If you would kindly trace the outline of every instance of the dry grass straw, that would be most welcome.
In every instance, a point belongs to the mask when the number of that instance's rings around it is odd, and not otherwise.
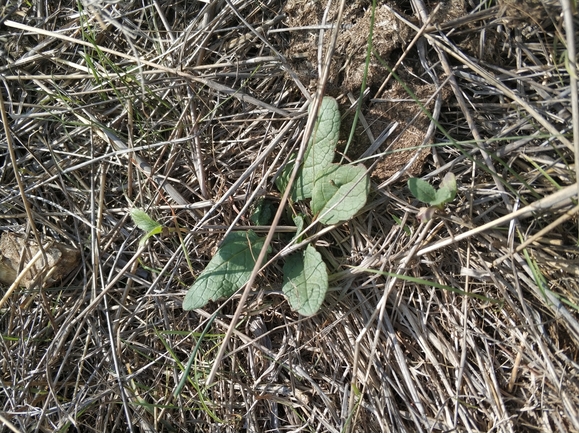
[[[234,329],[231,320],[240,296],[187,314],[180,307],[187,288],[204,267],[227,230],[248,225],[249,207],[260,194],[279,200],[271,179],[302,138],[307,103],[320,83],[298,69],[287,52],[297,35],[326,33],[335,18],[330,11],[324,24],[288,29],[284,23],[299,2],[228,0],[220,2],[116,2],[110,1],[2,3],[0,76],[4,118],[0,146],[0,205],[2,230],[25,232],[31,238],[51,237],[81,250],[82,264],[58,286],[16,289],[0,310],[1,431],[98,431],[164,432],[193,431],[464,432],[579,431],[579,270],[576,186],[579,133],[572,26],[579,24],[568,3],[469,3],[467,11],[452,2],[435,14],[419,0],[385,6],[415,40],[383,60],[396,68],[394,75],[373,54],[370,65],[390,82],[370,82],[359,114],[362,124],[373,125],[368,109],[392,102],[383,94],[398,77],[404,85],[432,84],[430,126],[421,138],[421,145],[435,144],[420,174],[435,180],[451,170],[461,183],[458,198],[436,219],[420,225],[416,220],[416,204],[404,185],[411,162],[405,161],[395,176],[375,180],[371,198],[359,217],[316,238],[329,267],[331,288],[322,311],[312,318],[297,317],[279,294],[281,263],[275,262],[259,275]],[[127,215],[132,207],[140,207],[171,230],[138,248],[140,234]],[[368,165],[394,155],[387,148],[405,136],[398,130],[385,146],[374,146]],[[346,112],[351,102],[335,81],[326,86]],[[226,331],[232,332],[221,362],[214,364]],[[205,385],[212,367],[216,373],[210,387]],[[274,239],[274,249],[279,252],[284,243]],[[415,121],[422,111],[416,102]]]

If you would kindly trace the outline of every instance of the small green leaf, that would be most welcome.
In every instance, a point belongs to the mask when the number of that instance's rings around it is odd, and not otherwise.
[[[414,197],[423,202],[429,204],[436,200],[436,191],[434,187],[427,182],[421,179],[415,178],[409,178],[408,181],[408,186],[410,190]]]
[[[162,225],[148,216],[148,214],[142,210],[137,208],[134,208],[130,210],[131,217],[136,226],[140,229],[148,233],[157,229],[158,228],[162,229]]]
[[[131,218],[137,227],[146,232],[141,238],[139,242],[139,246],[143,246],[149,238],[162,232],[163,228],[161,224],[149,217],[147,213],[142,210],[137,208],[130,209]]]
[[[444,188],[448,190],[448,193],[444,193],[448,196],[446,203],[448,203],[454,200],[456,196],[457,192],[457,188],[456,179],[455,175],[451,172],[448,172],[444,177],[440,185],[440,189]]]
[[[319,173],[318,177],[315,181],[311,204],[312,212],[317,215],[320,215],[319,220],[322,223],[327,225],[334,224],[351,219],[364,205],[366,202],[369,191],[369,179],[366,173],[366,167],[360,164],[355,166],[348,165],[342,166],[338,164],[332,164]]]
[[[299,201],[312,197],[313,184],[319,172],[332,163],[339,136],[340,126],[340,115],[337,101],[331,97],[324,97],[321,103],[319,114],[304,156],[303,164],[299,171],[293,186],[291,197],[293,201]],[[294,166],[295,156],[285,166],[276,181],[276,185],[281,192],[285,191]]]
[[[283,268],[284,276],[283,291],[288,298],[289,303],[292,309],[305,316],[310,316],[315,314],[319,309],[325,297],[328,287],[328,276],[325,264],[319,252],[317,252],[313,246],[308,245],[304,251],[288,256]]]
[[[453,198],[453,191],[445,187],[440,187],[436,192],[436,197],[434,201],[430,202],[431,207],[432,206],[440,206],[444,204],[449,203]]]
[[[457,187],[456,183],[456,179],[455,175],[451,172],[448,172],[444,177],[442,180],[440,184],[440,188],[447,188],[452,191],[456,194]]]
[[[232,232],[225,239],[215,255],[186,294],[183,304],[183,310],[190,310],[200,308],[206,305],[209,301],[231,296],[248,281],[265,240],[250,230],[246,232]]]
[[[435,190],[428,182],[415,178],[410,178],[408,181],[408,185],[413,195],[420,201],[427,203],[431,206],[441,207],[445,204],[451,202],[456,196],[457,190],[455,174],[448,172],[441,182],[439,190]]]

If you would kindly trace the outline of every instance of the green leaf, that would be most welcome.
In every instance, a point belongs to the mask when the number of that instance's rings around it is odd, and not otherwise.
[[[440,185],[440,189],[446,188],[449,191],[445,193],[448,197],[446,203],[451,202],[456,197],[457,191],[456,177],[452,172],[448,172],[444,177]]]
[[[278,177],[276,178],[275,183],[279,191],[283,194],[288,186],[291,175],[295,162],[297,154],[296,153],[292,153],[284,167],[282,169]],[[295,197],[293,193],[295,193],[295,188],[293,188],[290,198],[295,201]]]
[[[436,197],[434,201],[430,202],[431,207],[432,206],[439,206],[447,203],[453,200],[453,193],[450,189],[445,187],[440,187],[436,192]]]
[[[146,232],[141,238],[139,242],[139,246],[143,246],[150,237],[161,233],[163,229],[162,225],[148,216],[148,214],[142,210],[137,208],[134,208],[130,210],[131,217],[136,226],[140,229]]]
[[[256,225],[260,226],[264,226],[270,224],[272,219],[272,209],[271,202],[266,200],[262,197],[257,200],[253,211],[250,217],[250,221]]]
[[[142,210],[137,208],[134,208],[130,210],[131,217],[136,226],[140,229],[148,233],[158,228],[162,229],[162,225],[148,216],[148,214]]]
[[[441,182],[440,184],[440,188],[447,188],[452,191],[456,192],[457,188],[456,183],[456,179],[455,175],[451,172],[448,172],[444,177]]]
[[[301,236],[298,238],[296,238],[303,230],[304,226],[304,219],[302,215],[297,215],[292,218],[294,223],[296,227],[296,235],[293,237],[297,239],[296,240],[296,242],[301,242]]]
[[[319,252],[317,252],[313,246],[308,245],[304,251],[288,256],[283,268],[284,276],[283,291],[288,298],[290,306],[299,313],[305,316],[310,316],[315,314],[319,309],[325,297],[328,287],[328,276],[325,264]]]
[[[427,182],[421,179],[415,178],[409,178],[408,181],[408,186],[410,190],[414,197],[423,202],[429,204],[436,200],[436,191],[434,187]]]
[[[322,224],[330,225],[349,220],[365,205],[369,191],[369,179],[366,173],[366,167],[360,164],[355,166],[348,165],[342,166],[338,164],[332,164],[319,173],[318,177],[315,181],[311,204],[312,212],[317,215],[320,215],[319,220]]]
[[[319,172],[332,163],[339,136],[340,126],[340,115],[337,101],[331,97],[323,97],[317,119],[304,156],[303,164],[299,171],[293,186],[291,198],[295,201],[299,201],[312,197],[312,193],[314,182],[317,177]],[[291,158],[276,181],[279,190],[283,192],[287,186],[294,166],[294,163]]]
[[[209,301],[231,296],[248,281],[265,240],[250,230],[246,232],[232,232],[225,239],[215,255],[186,294],[183,304],[183,310],[190,310],[200,308],[206,305]]]

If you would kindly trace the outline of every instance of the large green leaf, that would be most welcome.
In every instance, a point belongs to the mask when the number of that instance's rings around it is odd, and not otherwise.
[[[284,281],[282,289],[288,298],[290,306],[299,313],[305,316],[310,316],[316,313],[319,309],[325,297],[328,287],[328,276],[325,264],[319,252],[317,252],[313,246],[308,245],[305,250],[288,256],[283,268],[284,276]]]
[[[366,173],[366,167],[360,164],[355,166],[347,165],[332,164],[319,173],[319,175],[314,184],[311,205],[312,211],[315,215],[319,215],[319,221],[324,224],[329,225],[349,220],[365,205],[369,191],[369,179]]]
[[[312,197],[312,193],[314,182],[317,177],[319,172],[332,163],[339,136],[340,126],[340,115],[337,101],[331,97],[324,97],[321,103],[320,109],[304,158],[303,164],[297,176],[292,189],[292,200],[299,201]],[[295,163],[295,156],[292,156],[280,175],[276,181],[279,190],[283,192],[287,186]]]
[[[215,255],[186,294],[183,304],[183,310],[189,310],[201,308],[210,301],[230,296],[245,284],[249,279],[265,239],[250,230],[245,232],[232,232],[225,239]]]

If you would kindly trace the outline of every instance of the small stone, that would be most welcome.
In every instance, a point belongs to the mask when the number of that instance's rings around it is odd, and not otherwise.
[[[45,281],[45,287],[51,286],[69,274],[78,265],[80,255],[78,250],[57,242],[47,236],[43,240],[45,246],[46,260],[41,256],[26,273],[18,284],[24,287],[30,287],[37,279],[41,280],[40,274],[52,273]],[[11,232],[4,232],[0,239],[0,283],[8,285],[13,284],[18,275],[17,271],[21,260],[23,270],[30,261],[39,252],[39,247],[36,241]]]

